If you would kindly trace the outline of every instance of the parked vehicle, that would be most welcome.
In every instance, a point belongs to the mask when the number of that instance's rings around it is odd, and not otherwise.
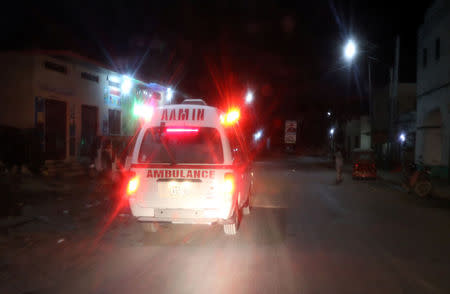
[[[375,159],[375,154],[373,150],[369,149],[354,149],[352,153],[352,164],[353,168],[352,175],[353,179],[376,179],[377,175],[377,171]]]
[[[409,192],[413,191],[417,195],[420,197],[426,197],[431,195],[432,189],[432,185],[430,175],[431,173],[429,169],[424,167],[424,168],[419,169],[415,163],[410,163],[404,172],[404,178],[403,185],[405,189]]]

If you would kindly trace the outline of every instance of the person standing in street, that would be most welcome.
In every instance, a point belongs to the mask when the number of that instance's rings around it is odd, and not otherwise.
[[[342,182],[343,178],[342,179],[343,161],[343,156],[341,151],[339,147],[336,150],[335,156],[336,170],[337,173],[336,178],[336,183],[338,184]]]

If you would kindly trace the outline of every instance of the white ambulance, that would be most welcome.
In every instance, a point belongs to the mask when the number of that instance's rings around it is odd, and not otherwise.
[[[129,199],[131,211],[147,232],[157,232],[159,222],[167,222],[175,224],[223,224],[225,234],[233,235],[237,232],[241,214],[250,214],[250,202],[253,175],[245,144],[236,122],[240,116],[238,110],[233,110],[228,113],[223,113],[217,109],[206,105],[202,100],[190,99],[181,104],[162,106],[154,109],[150,119],[145,123],[136,138],[134,149],[129,160],[129,174],[126,195]]]

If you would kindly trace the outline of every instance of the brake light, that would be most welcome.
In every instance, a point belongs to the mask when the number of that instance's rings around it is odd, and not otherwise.
[[[235,178],[233,174],[231,173],[226,173],[225,176],[224,187],[224,191],[226,195],[226,196],[230,197],[233,195],[235,188]]]
[[[130,195],[134,194],[136,192],[139,185],[139,179],[136,175],[135,177],[131,178],[128,184],[127,189],[127,194]]]
[[[199,131],[199,129],[197,128],[168,128],[167,127],[166,132],[171,133],[198,133]]]

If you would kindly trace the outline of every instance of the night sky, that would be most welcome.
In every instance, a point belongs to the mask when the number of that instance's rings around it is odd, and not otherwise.
[[[373,67],[374,85],[382,85],[388,78],[388,68],[393,62],[395,36],[399,33],[401,40],[400,81],[415,82],[416,44],[417,29],[431,1],[350,1],[324,0],[287,2],[262,0],[248,1],[110,1],[103,2],[61,1],[47,4],[37,3],[3,10],[1,19],[4,30],[3,49],[59,49],[70,50],[99,61],[110,68],[146,81],[153,81],[174,86],[180,92],[196,98],[202,98],[215,105],[239,101],[248,87],[254,91],[257,102],[255,108],[261,120],[273,115],[281,117],[296,116],[300,112],[326,108],[364,111],[367,85],[366,55],[380,60]],[[342,60],[342,46],[349,35],[355,38],[363,51],[352,68],[346,67]]]

